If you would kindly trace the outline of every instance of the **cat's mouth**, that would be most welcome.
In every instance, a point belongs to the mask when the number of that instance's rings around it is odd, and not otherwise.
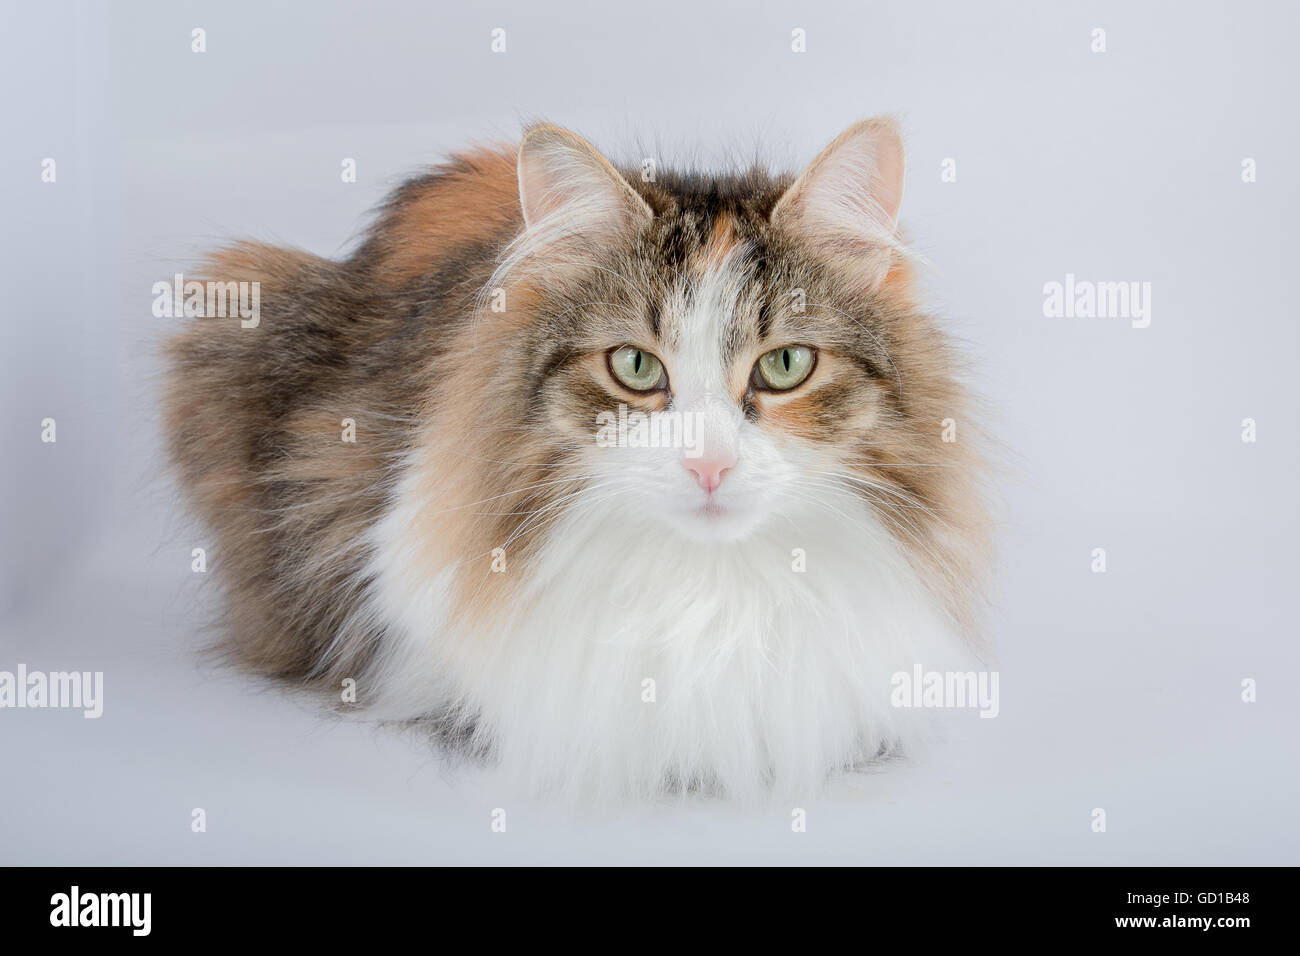
[[[689,538],[705,543],[714,543],[738,540],[745,537],[752,529],[753,517],[751,509],[721,502],[711,494],[703,503],[692,504],[679,513],[679,519],[673,523]]]
[[[701,520],[711,522],[723,521],[730,515],[730,511],[710,494],[702,506],[696,509],[695,515]]]

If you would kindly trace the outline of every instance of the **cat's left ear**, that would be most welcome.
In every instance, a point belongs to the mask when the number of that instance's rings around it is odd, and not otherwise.
[[[809,242],[837,258],[852,259],[871,285],[879,282],[888,270],[894,248],[898,248],[896,229],[903,192],[905,164],[903,143],[897,123],[892,118],[880,117],[858,123],[848,129],[826,147],[778,201],[771,215],[774,225]]]

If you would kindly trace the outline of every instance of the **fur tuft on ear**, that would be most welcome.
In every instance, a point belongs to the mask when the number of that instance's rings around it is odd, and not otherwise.
[[[556,238],[581,237],[595,244],[626,236],[651,217],[650,208],[602,154],[578,135],[552,124],[542,124],[529,128],[519,149],[518,170],[520,201],[526,226],[530,230],[552,232]]]
[[[485,292],[524,277],[590,261],[608,250],[611,244],[626,241],[653,218],[652,210],[601,152],[577,134],[545,122],[527,129],[519,148],[517,162],[518,193],[524,228],[504,250]]]
[[[837,257],[857,259],[872,285],[879,282],[887,272],[894,252],[902,249],[895,232],[904,186],[904,147],[896,121],[882,117],[863,121],[846,130],[824,149],[781,198],[772,212],[772,221],[777,227],[825,249]]]

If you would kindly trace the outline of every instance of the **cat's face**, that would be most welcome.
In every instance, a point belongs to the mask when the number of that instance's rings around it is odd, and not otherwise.
[[[603,267],[584,279],[578,300],[558,303],[546,325],[551,348],[539,350],[539,410],[558,443],[579,443],[583,470],[591,476],[588,495],[616,495],[630,512],[665,521],[695,539],[738,539],[777,514],[799,509],[813,499],[830,498],[864,454],[893,380],[888,355],[866,325],[872,319],[863,302],[837,293],[812,264],[798,261],[771,235],[739,239],[725,252],[680,272],[665,266],[654,229],[639,256],[614,265],[629,282],[608,282]]]
[[[518,382],[527,388],[533,419],[551,439],[555,460],[565,459],[587,480],[574,493],[573,507],[616,499],[627,516],[665,523],[696,541],[739,540],[775,520],[796,520],[810,508],[855,509],[885,497],[867,466],[889,448],[891,434],[911,427],[898,408],[900,373],[889,348],[893,307],[885,288],[902,174],[901,146],[891,125],[876,123],[840,140],[794,185],[753,176],[725,183],[672,180],[633,190],[581,141],[548,127],[525,142],[520,161],[521,191],[529,229],[541,241],[528,253],[543,260]]]
[[[801,547],[802,527],[820,527],[846,548],[883,530],[932,574],[959,613],[981,529],[967,405],[945,340],[912,299],[909,265],[895,234],[903,171],[901,143],[892,122],[872,120],[848,129],[793,182],[758,172],[718,177],[659,175],[654,183],[623,175],[581,138],[551,125],[527,133],[513,171],[522,217],[492,276],[480,288],[474,316],[431,371],[436,390],[419,475],[428,512],[416,518],[426,566],[477,566],[493,554],[509,556],[512,568],[540,568],[562,536],[608,533],[619,543],[740,548],[788,528],[791,547]],[[478,609],[501,605],[506,590],[529,574],[466,574],[463,599]],[[516,203],[503,189],[474,217],[457,212],[465,228]]]

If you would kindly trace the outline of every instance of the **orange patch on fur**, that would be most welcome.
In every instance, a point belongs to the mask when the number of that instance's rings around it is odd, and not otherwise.
[[[897,257],[880,284],[880,291],[892,300],[895,307],[906,308],[914,307],[916,300],[914,288],[915,273],[911,263]]]
[[[719,267],[738,243],[734,221],[727,213],[719,213],[714,220],[709,239],[702,256],[701,265],[704,271]]]
[[[385,278],[399,284],[429,273],[455,253],[456,248],[481,241],[484,236],[494,235],[507,228],[517,232],[523,227],[518,188],[516,147],[498,146],[456,156],[452,165],[439,178],[420,187],[419,192],[391,213],[385,231],[388,241],[383,271]]]

